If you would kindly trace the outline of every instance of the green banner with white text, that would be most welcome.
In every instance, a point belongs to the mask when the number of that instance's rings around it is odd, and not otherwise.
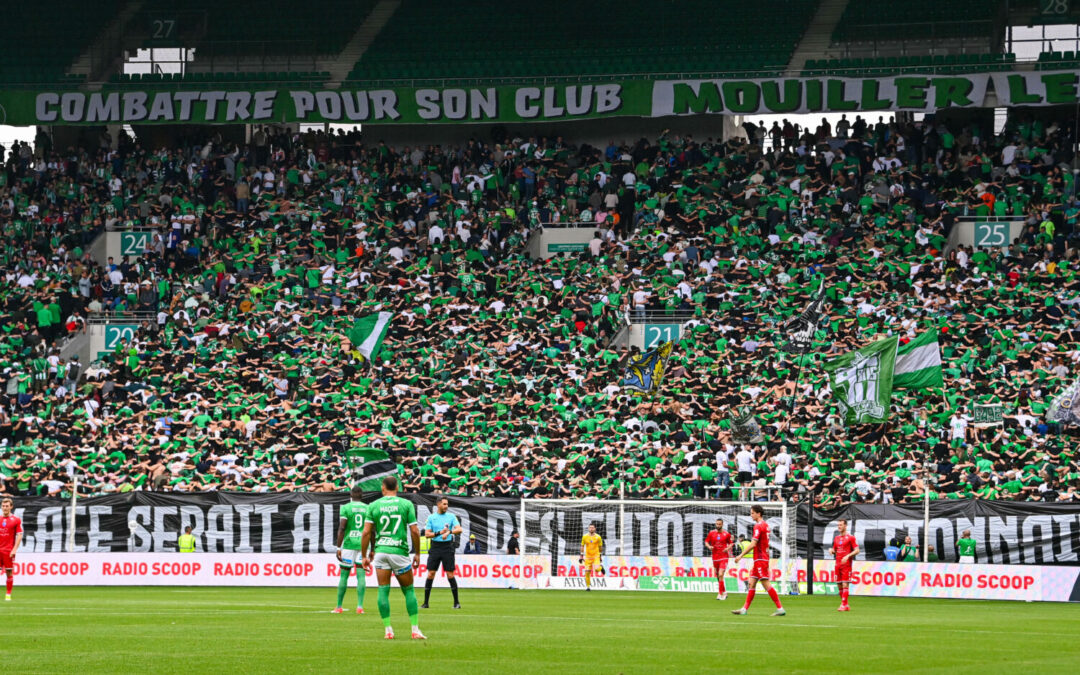
[[[956,75],[905,75],[865,78],[833,78],[829,77],[774,79],[726,80],[659,80],[653,86],[652,116],[708,114],[794,114],[828,112],[912,111],[929,113],[943,108],[968,108],[1029,105],[1040,106],[1079,103],[1078,87],[1080,71],[996,73]]]
[[[207,124],[308,122],[312,123],[403,124],[549,122],[612,117],[648,117],[652,82],[639,80],[549,86],[515,85],[435,88],[407,87],[362,89],[248,88],[118,88],[92,92],[77,90],[36,92],[32,91],[0,91],[0,124],[16,125],[55,124]]]
[[[362,124],[501,123],[551,122],[622,117],[658,117],[687,115],[902,111],[929,112],[945,108],[975,108],[993,106],[1042,106],[1080,103],[1080,70],[1044,72],[1037,71],[951,75],[906,75],[860,78],[827,77],[755,79],[615,80],[576,84],[365,88],[345,87],[338,89],[231,86],[227,83],[133,87],[112,86],[96,92],[74,89],[37,91],[0,89],[0,124],[23,126],[41,124],[208,124],[296,122]]]

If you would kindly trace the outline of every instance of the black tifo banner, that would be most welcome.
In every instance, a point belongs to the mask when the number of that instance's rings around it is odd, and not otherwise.
[[[75,551],[176,552],[177,537],[191,525],[200,551],[250,553],[332,552],[339,508],[348,501],[348,493],[290,493],[268,494],[230,493],[177,494],[134,492],[79,500],[75,509]],[[968,500],[931,503],[929,529],[930,543],[943,561],[956,560],[955,543],[968,528],[977,542],[978,563],[1023,564],[1080,564],[1080,505]],[[823,558],[836,532],[836,520],[846,518],[867,560],[884,560],[884,549],[892,538],[910,536],[914,542],[923,545],[923,505],[850,505],[830,511],[815,511],[815,556]],[[706,556],[702,542],[715,517],[704,509],[666,509],[658,502],[636,518],[633,506],[626,506],[627,518],[635,518],[626,552],[636,555]],[[519,528],[519,499],[453,497],[450,510],[459,516],[465,536],[459,537],[458,550],[462,550],[469,534],[475,535],[483,553],[504,553],[512,533]],[[67,551],[72,506],[66,499],[16,497],[14,514],[24,522],[24,550],[38,552]],[[600,534],[613,540],[617,508],[594,503],[577,510],[581,518],[597,523]],[[541,542],[545,550],[578,551],[583,524],[568,528],[565,540]],[[797,556],[805,556],[809,508],[804,504],[796,510]],[[415,503],[421,526],[435,509],[433,494],[402,495]],[[724,520],[736,526],[737,533],[749,533],[749,519],[740,513],[736,520],[729,505],[723,509]],[[379,497],[371,492],[365,503]],[[771,518],[775,530],[780,524]]]
[[[1080,565],[1080,505],[1072,504],[970,500],[930,502],[929,543],[942,561],[955,561],[957,557],[955,545],[966,529],[977,542],[976,562],[991,564],[1051,564]],[[911,536],[913,543],[923,547],[924,508],[922,504],[898,505],[877,505],[853,504],[832,510],[815,512],[815,556],[819,559],[824,557],[836,533],[836,520],[846,518],[867,560],[884,560],[884,549],[894,537]],[[809,507],[799,509],[798,526],[799,554],[804,557]]]

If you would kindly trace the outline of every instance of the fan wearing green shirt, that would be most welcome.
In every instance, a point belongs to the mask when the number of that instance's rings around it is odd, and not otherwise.
[[[368,507],[361,548],[366,554],[364,565],[374,564],[378,583],[378,609],[384,625],[386,639],[394,639],[394,633],[390,623],[390,604],[389,600],[391,577],[396,577],[404,595],[411,625],[412,639],[427,639],[418,627],[419,609],[413,585],[413,570],[420,565],[420,537],[415,507],[411,502],[397,496],[398,482],[396,477],[388,476],[382,480],[382,498],[371,503]],[[409,558],[410,541],[413,553],[411,562]]]
[[[899,559],[904,562],[918,562],[919,556],[919,550],[918,545],[913,543],[911,536],[906,536],[903,544],[900,549]]]
[[[960,563],[969,564],[975,564],[976,541],[971,536],[971,532],[969,529],[962,532],[962,538],[957,541],[958,559]]]

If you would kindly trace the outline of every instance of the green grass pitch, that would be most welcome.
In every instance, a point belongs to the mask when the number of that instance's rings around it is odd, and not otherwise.
[[[728,610],[741,606],[743,596],[732,594],[725,603],[708,594],[620,592],[461,590],[462,610],[452,610],[449,590],[436,587],[430,610],[421,610],[420,626],[429,640],[411,641],[403,597],[395,585],[391,598],[396,640],[384,641],[373,586],[366,595],[367,615],[331,615],[336,589],[226,588],[16,588],[13,603],[0,603],[0,625],[6,638],[1,662],[5,673],[115,672],[172,673],[256,673],[337,672],[434,674],[439,673],[685,673],[729,671],[750,672],[973,672],[1075,672],[1080,660],[1080,605],[852,597],[852,612],[838,614],[836,596],[786,597],[787,617],[771,617],[770,599],[760,592],[748,616],[732,616]],[[345,607],[356,599],[351,587]]]

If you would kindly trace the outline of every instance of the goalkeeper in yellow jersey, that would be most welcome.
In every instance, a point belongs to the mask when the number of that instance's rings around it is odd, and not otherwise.
[[[589,524],[588,534],[583,535],[581,542],[581,555],[579,563],[584,565],[586,586],[586,591],[591,591],[591,581],[594,570],[598,570],[600,575],[605,574],[601,559],[603,547],[603,539],[596,531],[596,524]]]

